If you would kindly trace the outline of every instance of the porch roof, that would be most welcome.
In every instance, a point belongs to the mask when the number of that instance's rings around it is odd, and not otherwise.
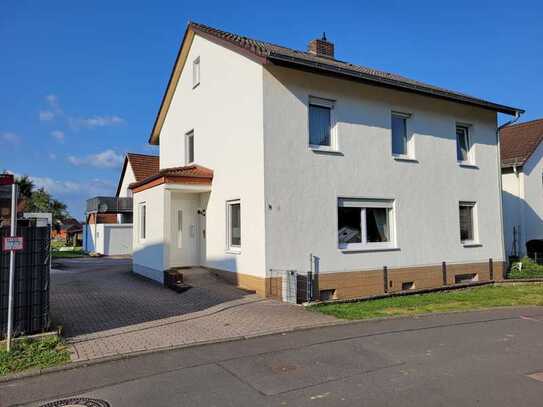
[[[129,188],[134,192],[138,192],[163,184],[211,185],[213,177],[213,170],[196,164],[185,166],[161,169],[157,174],[148,177],[140,181],[130,184]]]

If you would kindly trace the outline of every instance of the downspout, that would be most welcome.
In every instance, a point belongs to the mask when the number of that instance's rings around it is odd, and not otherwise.
[[[498,174],[498,182],[499,200],[500,204],[499,207],[500,215],[501,231],[502,253],[503,260],[507,265],[508,257],[506,252],[504,232],[505,228],[503,213],[503,195],[501,163],[501,153],[500,132],[503,128],[512,124],[518,121],[523,112],[516,110],[514,118],[502,125],[497,127],[496,133],[497,145],[497,152]],[[505,269],[504,271],[504,277],[505,275]]]

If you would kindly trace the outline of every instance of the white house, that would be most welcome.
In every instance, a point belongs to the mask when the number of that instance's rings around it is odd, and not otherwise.
[[[543,256],[543,119],[507,126],[501,130],[502,181],[503,185],[504,231],[506,246],[506,252],[508,256],[523,256],[528,254],[532,255],[536,252]]]
[[[134,271],[162,282],[163,271],[173,267],[204,266],[240,286],[255,290],[262,295],[275,295],[270,284],[282,270],[307,271],[311,266],[318,270],[320,290],[328,297],[343,298],[411,288],[432,287],[466,278],[482,280],[501,277],[504,259],[501,206],[500,163],[497,133],[497,113],[520,115],[520,110],[335,59],[333,44],[324,38],[311,41],[307,52],[293,50],[190,22],[183,39],[149,142],[160,145],[160,172],[132,186],[134,202]]]
[[[104,255],[127,255],[132,254],[132,243],[133,239],[132,222],[133,215],[132,210],[132,191],[128,186],[133,183],[145,179],[159,170],[159,157],[150,155],[127,153],[125,157],[117,188],[116,197],[96,197],[87,201],[86,223],[83,228],[83,247],[85,251],[98,253]]]

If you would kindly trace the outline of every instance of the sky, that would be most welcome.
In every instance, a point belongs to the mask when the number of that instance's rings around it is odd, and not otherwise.
[[[392,1],[239,1],[83,0],[57,1],[2,0],[0,4],[0,169],[30,176],[37,186],[46,188],[56,198],[66,203],[73,216],[83,220],[85,200],[93,196],[115,194],[125,152],[158,154],[158,149],[147,143],[187,22],[193,21],[304,51],[309,41],[325,32],[328,39],[334,42],[338,59],[391,72],[500,103],[525,109],[524,121],[543,117],[543,2],[531,1]],[[509,119],[500,115],[500,124]]]

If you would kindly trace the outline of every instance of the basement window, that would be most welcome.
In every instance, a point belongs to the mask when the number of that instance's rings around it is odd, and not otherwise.
[[[394,247],[394,225],[393,200],[340,198],[338,201],[338,244],[340,249],[366,250],[379,249],[388,249]]]

